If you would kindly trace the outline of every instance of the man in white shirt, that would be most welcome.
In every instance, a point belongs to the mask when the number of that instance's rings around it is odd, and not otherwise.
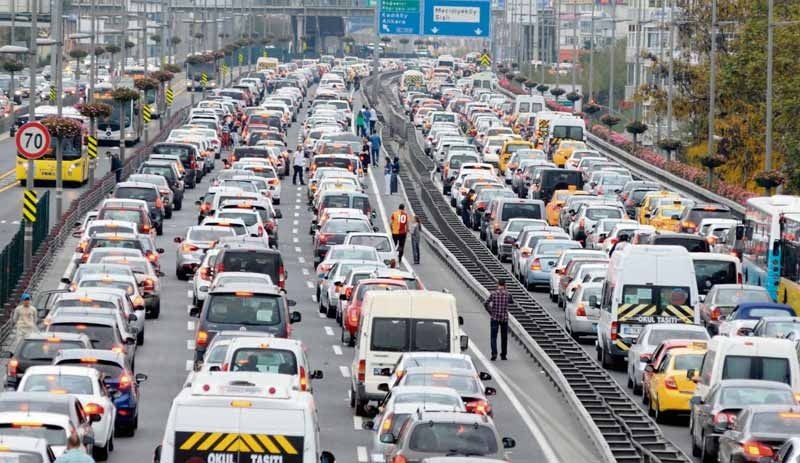
[[[298,150],[294,152],[292,157],[293,169],[293,185],[297,184],[296,180],[299,175],[300,185],[305,185],[303,177],[303,172],[305,165],[305,156],[302,150]]]

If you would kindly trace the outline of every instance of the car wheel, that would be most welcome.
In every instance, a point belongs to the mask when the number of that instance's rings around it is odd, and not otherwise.
[[[171,219],[173,214],[173,209],[171,208],[167,208],[165,211],[165,218],[167,219]]]
[[[708,442],[704,434],[701,438],[701,461],[704,463],[712,463],[717,461],[718,455],[711,452],[708,448]]]
[[[368,403],[368,401],[364,400],[357,400],[356,407],[356,416],[360,416],[362,417],[366,416],[366,411],[365,409]]]
[[[692,456],[697,457],[702,457],[702,450],[695,440],[694,433],[694,424],[691,413],[690,415],[690,423],[689,430],[691,442],[691,446]]]
[[[328,305],[325,310],[325,311],[327,318],[336,318],[336,309],[331,307]]]
[[[341,330],[341,335],[340,339],[342,344],[348,343],[347,339],[348,335],[347,331],[342,325]]]
[[[156,304],[151,310],[151,314],[150,318],[154,319],[158,319],[160,315],[160,299]]]
[[[92,448],[92,455],[95,461],[107,461],[109,454],[109,447],[111,444],[111,437],[109,439],[104,447],[100,447],[96,445]]]
[[[637,384],[635,380],[633,380],[633,391],[632,391],[634,395],[638,395],[642,394],[642,391],[643,389],[641,384]]]
[[[276,205],[280,205],[280,198],[273,198],[273,204]]]
[[[351,408],[355,408],[356,404],[356,394],[354,390],[351,385],[350,396],[350,406]]]
[[[182,208],[182,198],[180,201],[176,201],[174,204],[174,208],[172,208],[176,211],[180,211]]]
[[[601,362],[603,367],[609,369],[613,368],[614,364],[613,358],[611,356],[605,349],[601,349],[602,353],[602,355]]]
[[[188,280],[188,276],[185,271],[184,271],[180,269],[176,269],[176,276],[179,280],[183,281],[187,281]]]
[[[144,344],[144,330],[140,331],[137,335],[136,343],[140,346]]]
[[[132,426],[122,426],[118,425],[116,428],[116,435],[120,437],[133,437],[135,434],[136,428],[131,425]]]
[[[626,384],[626,387],[630,389],[633,388],[634,385],[630,373],[629,368],[626,375],[627,379]]]

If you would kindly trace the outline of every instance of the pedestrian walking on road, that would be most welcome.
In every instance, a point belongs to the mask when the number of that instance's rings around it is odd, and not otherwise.
[[[364,115],[362,111],[359,111],[356,117],[356,129],[357,133],[360,137],[364,137],[367,136],[364,129],[365,129],[364,120]]]
[[[77,433],[73,431],[68,438],[67,441],[66,449],[63,454],[54,461],[54,463],[95,463],[95,460],[87,454],[83,447],[81,440]]]
[[[490,315],[490,332],[491,354],[491,360],[495,361],[497,357],[497,340],[498,330],[500,333],[501,344],[500,355],[502,360],[507,360],[508,317],[508,306],[513,303],[513,297],[507,290],[505,280],[501,278],[497,280],[497,286],[496,290],[492,292],[484,304]]]
[[[390,194],[398,193],[399,169],[400,171],[399,157],[395,156],[394,160],[391,165],[390,188]]]
[[[371,149],[371,153],[372,161],[373,165],[378,166],[379,160],[380,151],[382,143],[381,137],[376,131],[369,137],[369,141]]]
[[[392,164],[391,159],[387,156],[386,158],[384,172],[385,182],[385,186],[386,194],[389,195],[391,194],[391,190]]]
[[[107,154],[110,158],[111,162],[111,170],[115,175],[117,184],[121,181],[122,170],[123,168],[123,164],[119,157],[119,154],[115,153],[107,152]]]
[[[37,323],[38,317],[37,309],[32,304],[30,294],[24,292],[21,296],[21,302],[14,310],[12,316],[12,320],[15,330],[15,336],[18,341],[24,338],[30,333],[38,331]]]
[[[404,247],[407,234],[409,230],[410,220],[409,214],[405,210],[404,204],[400,204],[397,209],[392,213],[391,220],[391,230],[393,241],[398,252],[398,268],[402,261],[404,253]]]
[[[369,119],[368,121],[370,130],[370,134],[374,134],[376,129],[376,125],[378,120],[378,115],[376,109],[373,107],[369,109]]]
[[[421,223],[419,217],[415,215],[411,225],[411,232],[410,230],[412,247],[413,264],[416,265],[420,264],[420,252],[421,230]]]
[[[292,156],[293,162],[293,176],[292,180],[294,185],[297,185],[296,181],[299,176],[300,185],[305,185],[303,177],[303,173],[305,165],[306,160],[303,152],[299,150],[294,152],[293,156],[291,150],[289,150],[289,155]]]

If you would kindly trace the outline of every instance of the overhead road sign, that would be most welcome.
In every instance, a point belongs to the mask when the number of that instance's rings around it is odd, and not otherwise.
[[[421,12],[422,0],[379,0],[378,4],[379,24],[379,35],[418,35],[422,34],[421,21]]]
[[[42,123],[36,121],[32,121],[22,125],[18,130],[15,136],[15,142],[18,153],[27,159],[34,160],[44,156],[51,145],[51,137],[48,130]]]
[[[424,4],[423,22],[425,35],[470,38],[491,38],[491,0],[427,0]]]

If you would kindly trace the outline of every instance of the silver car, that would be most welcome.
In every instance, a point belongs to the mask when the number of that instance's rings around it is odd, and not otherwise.
[[[179,245],[176,250],[176,275],[179,280],[188,280],[190,274],[193,274],[202,262],[207,250],[213,247],[216,242],[221,238],[226,237],[235,236],[233,228],[229,227],[210,225],[193,226],[188,229],[185,237],[175,237],[173,241]]]
[[[575,340],[579,340],[583,336],[596,335],[597,325],[599,318],[599,308],[591,304],[592,301],[600,301],[602,290],[602,283],[587,283],[579,286],[572,295],[572,297],[567,299],[565,309],[565,326],[567,331]]]
[[[527,227],[540,227],[544,228],[548,226],[546,220],[521,218],[512,218],[506,222],[505,227],[497,239],[497,253],[498,259],[502,262],[511,257],[513,247],[521,231]]]

